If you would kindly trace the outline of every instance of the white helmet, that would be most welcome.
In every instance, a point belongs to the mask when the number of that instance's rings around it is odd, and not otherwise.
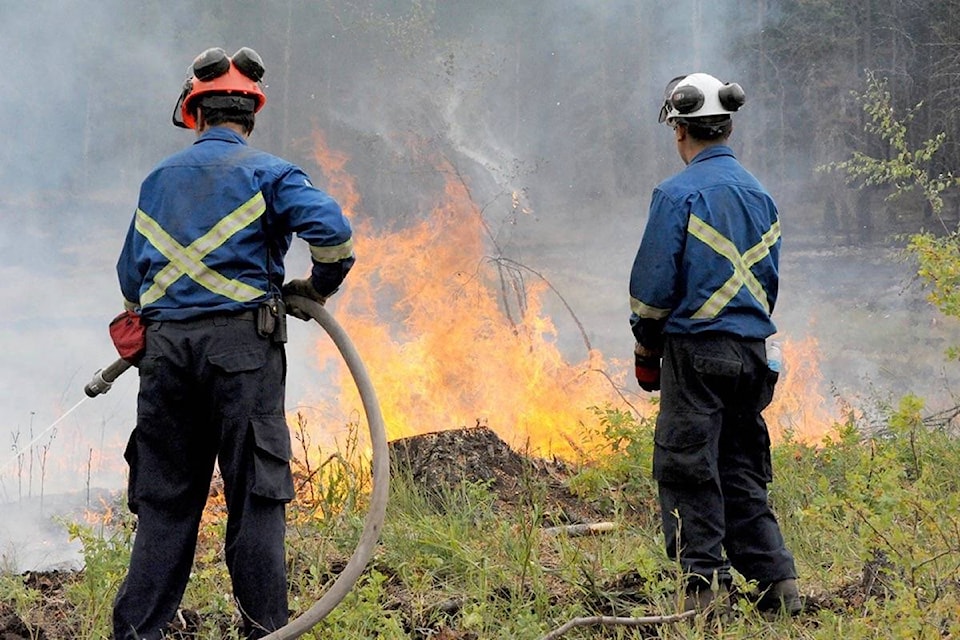
[[[724,83],[712,76],[704,73],[694,73],[672,79],[665,90],[665,99],[660,111],[659,122],[671,124],[676,120],[681,119],[685,120],[710,116],[727,115],[734,113],[745,103],[745,93],[738,83]]]

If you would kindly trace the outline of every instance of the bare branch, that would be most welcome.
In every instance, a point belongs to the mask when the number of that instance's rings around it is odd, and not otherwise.
[[[541,640],[555,640],[574,628],[599,625],[604,626],[626,626],[635,627],[659,624],[672,624],[693,617],[698,613],[695,609],[683,613],[659,616],[633,617],[596,616],[575,618],[545,635]]]

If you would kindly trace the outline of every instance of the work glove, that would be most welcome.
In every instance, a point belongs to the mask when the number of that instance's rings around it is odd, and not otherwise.
[[[648,349],[637,343],[635,347],[635,374],[640,387],[647,392],[660,391],[661,371],[661,356],[660,352]]]
[[[307,321],[313,318],[308,313],[288,297],[290,296],[298,296],[312,300],[323,306],[327,298],[319,293],[308,279],[294,279],[284,284],[281,291],[284,298],[287,313],[301,320]]]

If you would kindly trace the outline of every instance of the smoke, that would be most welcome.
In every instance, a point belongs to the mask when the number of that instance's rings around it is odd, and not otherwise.
[[[265,3],[123,2],[70,3],[0,1],[0,36],[8,53],[0,111],[6,134],[0,157],[0,293],[5,301],[0,336],[0,454],[0,502],[19,502],[91,486],[121,489],[125,471],[121,453],[135,417],[136,375],[130,371],[106,395],[84,403],[27,453],[20,448],[79,400],[91,375],[116,357],[105,328],[121,306],[113,267],[136,202],[138,183],[157,161],[191,142],[191,133],[172,128],[170,116],[188,64],[206,46],[253,47],[265,58],[268,101],[250,143],[299,163],[322,185],[310,148],[311,132],[321,129],[332,147],[344,151],[364,197],[358,218],[384,228],[415,220],[444,183],[430,158],[442,155],[470,187],[497,244],[490,249],[537,270],[563,295],[595,346],[612,358],[629,358],[627,279],[653,185],[682,167],[667,130],[655,123],[664,85],[672,76],[700,69],[736,81],[740,72],[729,48],[752,26],[724,3],[655,0],[451,1],[416,3],[400,0]],[[828,383],[844,393],[916,391],[947,399],[956,382],[939,354],[958,337],[956,329],[928,306],[910,278],[910,267],[889,250],[869,247],[837,253],[805,234],[802,244],[787,233],[803,233],[809,211],[782,200],[785,234],[782,294],[775,317],[786,337],[817,336]],[[292,406],[315,381],[307,361],[308,328],[293,326],[289,402]],[[579,359],[584,347],[571,314],[557,299],[548,299],[562,346]],[[748,101],[733,136],[735,151],[752,149],[763,134],[749,123],[763,120],[747,84]],[[781,186],[744,152],[740,157],[777,196]],[[292,254],[291,273],[306,271],[302,247]],[[31,474],[17,462],[22,452],[35,462]],[[45,477],[38,469],[41,454],[46,456]]]

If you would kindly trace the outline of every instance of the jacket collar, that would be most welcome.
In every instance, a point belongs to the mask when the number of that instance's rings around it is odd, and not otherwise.
[[[715,145],[712,145],[702,150],[690,161],[690,165],[709,159],[720,156],[725,156],[735,157],[733,151],[729,146],[722,144]]]
[[[214,140],[228,142],[238,143],[246,145],[247,143],[246,138],[240,134],[227,127],[220,127],[216,126],[205,131],[196,139],[195,144],[209,140]]]

